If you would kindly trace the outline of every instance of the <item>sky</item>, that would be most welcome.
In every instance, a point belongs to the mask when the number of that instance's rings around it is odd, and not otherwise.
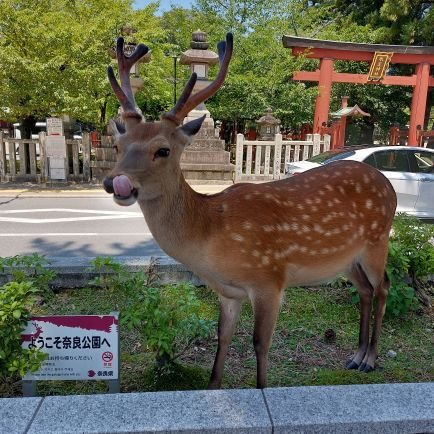
[[[190,8],[193,1],[194,0],[160,0],[160,10],[161,12],[166,11],[171,9],[171,5],[180,6],[187,8]],[[137,10],[147,5],[152,2],[156,2],[155,1],[149,0],[135,0],[134,2],[134,6]]]

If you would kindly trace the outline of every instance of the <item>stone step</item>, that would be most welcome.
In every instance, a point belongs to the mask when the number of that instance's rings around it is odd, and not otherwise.
[[[181,163],[190,164],[199,164],[203,163],[208,164],[230,164],[230,153],[223,151],[213,151],[205,150],[199,151],[189,150],[183,152],[181,159]]]

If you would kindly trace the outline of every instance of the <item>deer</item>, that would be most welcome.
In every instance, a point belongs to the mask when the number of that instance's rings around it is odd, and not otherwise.
[[[35,332],[34,333],[26,334],[21,334],[21,341],[24,342],[31,342],[30,346],[32,346],[35,340],[43,333],[43,329],[41,325],[40,327],[36,322],[32,322],[32,324],[35,328]]]
[[[253,343],[256,359],[256,388],[267,387],[268,355],[284,291],[288,287],[321,284],[341,275],[352,281],[360,296],[360,323],[358,348],[345,364],[347,368],[367,372],[374,370],[382,324],[390,282],[385,271],[388,251],[388,239],[396,207],[396,195],[389,181],[377,170],[366,164],[353,161],[337,161],[292,177],[263,183],[235,183],[218,194],[206,195],[195,191],[183,177],[180,160],[184,148],[190,144],[203,123],[205,116],[183,123],[185,117],[195,107],[215,94],[224,82],[233,50],[233,36],[229,33],[217,45],[220,67],[215,79],[202,90],[192,93],[197,77],[193,72],[173,108],[154,122],[146,121],[136,104],[129,81],[129,70],[149,49],[141,43],[130,56],[125,56],[123,38],[118,39],[116,48],[120,82],[116,79],[112,66],[108,67],[108,79],[122,109],[122,122],[112,119],[110,123],[117,160],[113,169],[103,180],[103,187],[121,207],[138,203],[154,239],[167,254],[184,265],[217,293],[220,306],[217,336],[217,349],[209,383],[210,389],[221,388],[225,361],[242,303],[248,299],[252,305],[254,317]]]

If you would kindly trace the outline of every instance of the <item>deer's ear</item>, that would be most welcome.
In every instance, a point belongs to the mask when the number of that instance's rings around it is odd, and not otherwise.
[[[193,120],[181,126],[180,128],[183,132],[185,134],[188,136],[194,136],[200,129],[204,120],[205,120],[206,116],[205,114],[201,117]]]
[[[109,124],[109,130],[114,136],[118,136],[124,134],[126,131],[125,126],[118,121],[114,119],[110,119]]]

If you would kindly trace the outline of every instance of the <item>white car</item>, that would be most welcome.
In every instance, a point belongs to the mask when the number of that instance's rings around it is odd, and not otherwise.
[[[434,219],[434,150],[425,148],[405,146],[381,146],[383,147],[348,148],[333,150],[317,155],[305,161],[293,162],[286,165],[285,172],[286,177],[297,175],[307,170],[338,160],[353,160],[366,163],[378,169],[389,179],[397,194],[398,205],[397,212],[405,212],[416,217],[430,219]]]

